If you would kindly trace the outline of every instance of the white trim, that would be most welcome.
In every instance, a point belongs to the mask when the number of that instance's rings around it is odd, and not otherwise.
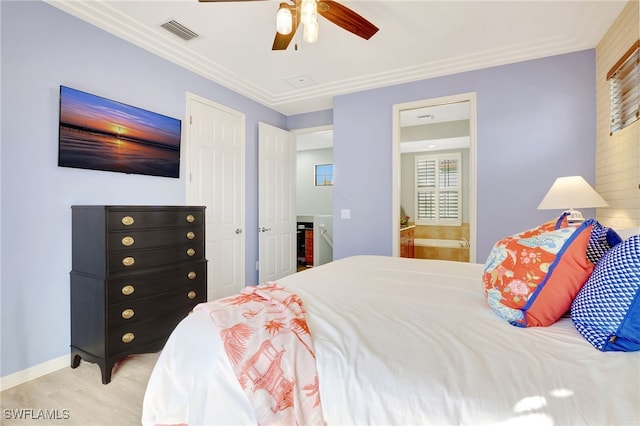
[[[69,355],[65,355],[45,362],[23,370],[4,376],[0,380],[0,392],[8,389],[62,369],[66,367],[70,367],[70,360]]]
[[[289,130],[289,132],[293,133],[297,135],[299,134],[312,133],[326,131],[333,131],[333,124],[328,124],[330,125],[325,125],[310,127],[301,128]]]
[[[546,57],[593,48],[589,42],[577,37],[568,40],[560,37],[548,37],[543,40],[531,40],[512,45],[509,49],[491,47],[465,55],[430,62],[297,89],[273,93],[208,58],[186,48],[184,44],[174,36],[162,33],[124,14],[105,0],[80,1],[62,0],[43,0],[48,4],[96,26],[152,53],[277,111],[286,115],[298,114],[332,108],[332,101],[335,96],[448,75]],[[580,32],[581,28],[568,28],[575,33]]]
[[[470,103],[470,119],[469,123],[470,137],[470,153],[469,174],[470,198],[469,196],[470,210],[470,262],[473,263],[477,262],[477,210],[477,176],[477,104],[475,92],[468,94]]]
[[[470,135],[469,160],[469,180],[470,192],[469,196],[470,234],[470,262],[475,264],[477,256],[477,136],[477,123],[476,92],[469,92],[461,94],[397,104],[392,105],[392,201],[391,205],[392,211],[392,256],[399,256],[400,232],[400,217],[401,169],[400,162],[401,158],[400,149],[400,114],[402,110],[436,106],[449,103],[469,101],[470,107],[469,130]]]

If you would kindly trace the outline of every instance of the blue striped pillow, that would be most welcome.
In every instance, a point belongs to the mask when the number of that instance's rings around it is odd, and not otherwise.
[[[577,329],[593,346],[602,351],[635,351],[640,350],[640,235],[636,235],[618,244],[611,249],[601,258],[587,282],[579,292],[573,302],[571,309],[571,317]]]

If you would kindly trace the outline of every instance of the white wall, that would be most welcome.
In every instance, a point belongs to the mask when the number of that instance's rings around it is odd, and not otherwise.
[[[474,92],[477,100],[477,233],[476,258],[481,262],[485,259],[496,241],[503,237],[537,225],[560,213],[537,210],[537,206],[557,176],[580,175],[593,184],[595,178],[595,50],[578,52],[450,75],[388,87],[335,96],[333,104],[334,163],[337,171],[334,189],[334,259],[360,254],[391,255],[393,250],[393,230],[397,229],[392,217],[393,177],[392,141],[393,129],[393,106],[398,104]],[[595,209],[584,209],[583,214],[592,216]],[[342,210],[349,210],[349,217],[341,218]]]
[[[0,289],[1,295],[1,335],[0,372],[5,386],[6,376],[61,357],[68,361],[70,337],[69,296],[69,273],[71,269],[71,204],[136,204],[183,205],[186,198],[185,161],[182,161],[179,179],[57,167],[58,136],[59,86],[64,85],[183,120],[183,129],[186,125],[186,93],[191,92],[246,114],[246,276],[249,284],[257,282],[255,265],[258,253],[258,184],[257,180],[258,122],[265,122],[281,128],[287,126],[285,116],[163,59],[40,1],[0,1],[2,46],[1,77],[2,94],[1,159],[1,245],[2,249]]]
[[[297,181],[296,204],[298,215],[329,215],[333,214],[333,186],[315,186],[315,165],[320,164],[333,164],[333,149],[328,148],[326,149],[318,149],[298,151],[297,156]],[[334,176],[337,171],[334,168]]]

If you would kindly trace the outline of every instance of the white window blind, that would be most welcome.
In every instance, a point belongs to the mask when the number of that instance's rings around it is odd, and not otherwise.
[[[607,74],[610,90],[610,134],[611,134],[628,126],[640,118],[640,39],[622,57]]]
[[[427,225],[461,225],[462,220],[461,215],[461,153],[415,156],[415,178],[416,188],[415,192],[416,210],[415,223]]]

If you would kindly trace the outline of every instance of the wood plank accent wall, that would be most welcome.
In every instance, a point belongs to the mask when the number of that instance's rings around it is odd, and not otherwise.
[[[609,204],[608,208],[598,208],[596,217],[604,225],[620,228],[635,227],[640,226],[640,120],[624,129],[609,136],[609,84],[606,80],[607,72],[640,37],[640,0],[630,0],[596,48],[596,161],[596,189]]]

